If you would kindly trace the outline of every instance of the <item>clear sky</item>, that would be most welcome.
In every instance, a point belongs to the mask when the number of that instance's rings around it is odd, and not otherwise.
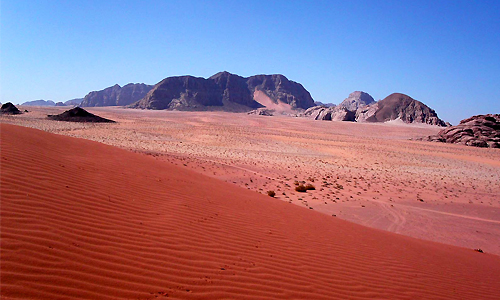
[[[142,1],[50,1],[0,0],[0,102],[20,103],[40,99],[60,101],[83,97],[92,90],[99,90],[115,84],[140,83],[154,84],[166,77],[180,75],[207,77],[224,70],[243,76],[280,73],[304,85],[316,101],[338,103],[355,90],[366,91],[378,100],[394,92],[405,93],[435,109],[441,118],[454,124],[460,120],[475,114],[500,113],[500,1],[462,1],[458,0],[434,1],[332,1],[190,1],[186,0]]]

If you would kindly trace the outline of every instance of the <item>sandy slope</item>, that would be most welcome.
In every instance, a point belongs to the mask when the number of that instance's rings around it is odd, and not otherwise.
[[[154,157],[137,154],[89,141],[61,136],[23,127],[1,124],[1,299],[153,299],[165,297],[183,299],[423,299],[496,299],[500,293],[500,257],[471,250],[419,240],[361,226],[249,191],[162,161]]]

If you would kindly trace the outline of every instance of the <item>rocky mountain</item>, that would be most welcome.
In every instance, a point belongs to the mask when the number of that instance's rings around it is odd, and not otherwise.
[[[369,106],[360,109],[364,110],[357,115],[363,115],[367,122],[384,122],[399,119],[406,123],[419,123],[442,126],[447,126],[443,120],[439,119],[435,111],[419,101],[415,100],[409,96],[399,93],[393,93],[382,100],[375,103],[376,109],[371,115]]]
[[[142,98],[151,90],[153,86],[142,83],[136,84],[131,83],[122,87],[117,84],[111,87],[98,91],[93,91],[87,94],[82,101],[80,105],[83,107],[110,106],[123,106],[131,104]]]
[[[220,72],[207,79],[199,77],[188,76],[170,77],[166,78],[154,86],[145,97],[130,106],[135,108],[152,109],[199,110],[247,111],[263,107],[275,109],[306,109],[314,105],[314,101],[307,90],[301,84],[288,80],[284,75],[257,75],[246,78],[227,72]]]
[[[352,93],[351,93],[348,98],[345,99],[337,106],[345,108],[350,111],[355,111],[359,108],[374,103],[375,101],[372,96],[367,93],[360,91],[356,91]]]
[[[342,103],[335,107],[318,106],[310,108],[305,111],[304,115],[318,120],[334,120],[364,122],[384,122],[399,119],[406,123],[421,123],[442,126],[448,126],[445,122],[439,119],[435,111],[424,104],[404,94],[396,93],[390,95],[384,99],[377,102],[367,93],[358,91],[350,94]]]
[[[439,142],[459,144],[470,146],[496,148],[500,148],[500,114],[489,114],[487,115],[478,115],[461,121],[458,125],[449,127],[440,131],[437,135],[427,137],[425,140]]]
[[[69,106],[80,105],[83,100],[83,98],[74,98],[76,99],[72,99],[64,102],[64,104]]]
[[[55,102],[50,100],[33,100],[35,101],[31,101],[25,102],[22,104],[20,105],[27,106],[55,106]]]

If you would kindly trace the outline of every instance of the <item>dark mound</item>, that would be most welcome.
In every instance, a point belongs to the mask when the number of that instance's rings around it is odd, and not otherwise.
[[[378,107],[377,111],[371,116],[367,118],[367,122],[384,122],[397,119],[399,118],[406,123],[421,123],[442,126],[446,126],[445,122],[439,119],[435,111],[419,101],[415,100],[409,96],[399,93],[393,93],[377,103]]]
[[[75,107],[58,115],[48,115],[49,119],[60,121],[75,122],[79,122],[100,123],[107,122],[114,123],[115,121],[103,118],[90,113],[83,109],[79,107]]]
[[[22,112],[14,105],[10,102],[7,102],[1,106],[0,113],[3,114],[13,115],[22,114]]]
[[[459,144],[470,146],[496,148],[500,148],[500,114],[489,114],[487,115],[477,115],[461,121],[459,125],[449,127],[439,132],[437,135],[430,136],[425,140],[432,141]]]

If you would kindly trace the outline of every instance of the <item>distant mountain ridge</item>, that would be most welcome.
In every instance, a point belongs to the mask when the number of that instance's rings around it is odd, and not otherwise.
[[[21,105],[26,106],[55,106],[56,103],[54,101],[50,100],[35,100],[33,101],[28,101],[21,104]]]
[[[246,78],[224,71],[207,78],[188,76],[168,77],[161,81],[152,88],[145,97],[129,106],[134,108],[151,109],[198,110],[247,111],[266,106],[266,104],[261,103],[263,98],[268,103],[288,106],[293,109],[305,109],[314,106],[314,101],[308,91],[299,83],[289,80],[281,74],[267,75],[257,75]]]
[[[138,100],[142,98],[151,90],[153,86],[142,83],[131,83],[122,87],[116,83],[115,85],[99,91],[93,91],[87,94],[84,98],[80,105],[80,106],[85,107],[110,106],[123,106],[131,104]]]
[[[63,102],[59,102],[55,103],[54,101],[50,100],[40,100],[28,101],[21,104],[21,105],[28,106],[62,106],[67,105],[71,106],[74,105],[78,105],[82,102],[83,98],[76,98]]]

